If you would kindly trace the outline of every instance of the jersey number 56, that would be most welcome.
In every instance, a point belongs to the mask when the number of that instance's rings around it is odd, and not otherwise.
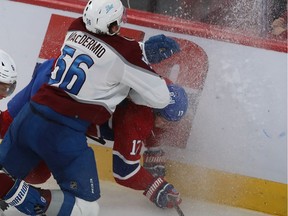
[[[51,74],[51,79],[50,77],[49,84],[55,86],[56,86],[72,94],[77,95],[80,90],[86,79],[86,74],[82,67],[81,68],[81,64],[85,64],[88,68],[89,69],[94,63],[93,59],[88,55],[84,54],[82,54],[74,56],[76,50],[66,45],[64,47],[62,51],[62,55],[58,58],[55,69],[54,70]]]

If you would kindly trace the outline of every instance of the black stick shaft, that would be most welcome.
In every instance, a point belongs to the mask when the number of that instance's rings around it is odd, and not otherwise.
[[[174,203],[174,207],[177,212],[179,216],[184,216],[184,214],[180,207],[179,206],[175,200]]]

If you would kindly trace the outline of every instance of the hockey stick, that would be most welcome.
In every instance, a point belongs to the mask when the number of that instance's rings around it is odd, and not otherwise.
[[[103,145],[107,144],[106,143],[106,142],[102,137],[98,137],[92,136],[88,134],[86,134],[86,138],[87,137]]]
[[[183,212],[179,206],[176,202],[175,200],[174,203],[174,207],[176,210],[179,216],[185,216]]]

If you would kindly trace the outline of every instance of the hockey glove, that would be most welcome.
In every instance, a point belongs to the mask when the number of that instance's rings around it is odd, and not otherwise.
[[[148,39],[144,44],[144,48],[146,57],[149,63],[152,64],[158,63],[165,59],[169,58],[171,56],[175,53],[179,52],[180,51],[180,47],[178,43],[174,40],[162,34],[154,36],[153,36]]]
[[[143,167],[155,177],[164,177],[166,172],[165,165],[166,160],[165,156],[165,152],[161,149],[157,148],[157,149],[150,148],[143,152]]]
[[[46,208],[47,203],[44,197],[43,198],[37,190],[37,189],[33,187],[28,185],[25,181],[17,179],[14,185],[7,194],[4,198],[4,199],[10,206],[14,206],[15,207],[21,212],[28,215],[38,215],[42,213],[43,213]]]
[[[149,200],[156,204],[156,206],[160,207],[161,208],[173,208],[175,204],[177,205],[181,203],[180,193],[175,189],[173,185],[167,182],[163,179],[161,178],[157,178],[145,191],[143,194],[147,197],[149,198]]]

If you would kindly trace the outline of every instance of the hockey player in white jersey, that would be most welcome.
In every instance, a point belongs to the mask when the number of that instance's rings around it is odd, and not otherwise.
[[[119,0],[93,0],[88,2],[82,17],[75,20],[70,26],[61,51],[61,55],[57,60],[49,84],[44,84],[32,99],[21,111],[14,120],[0,147],[0,163],[7,172],[17,179],[13,180],[6,179],[5,186],[13,185],[3,197],[11,206],[15,206],[20,211],[29,215],[35,215],[45,213],[49,215],[98,215],[99,207],[96,200],[100,197],[98,177],[93,151],[87,145],[85,133],[88,126],[92,123],[99,125],[107,121],[119,103],[128,96],[134,103],[155,108],[165,108],[170,102],[169,92],[165,81],[159,76],[143,61],[142,52],[137,42],[126,39],[117,35],[124,12],[124,8]],[[50,191],[38,190],[28,185],[22,180],[40,160],[44,160],[53,174],[61,190]]]

